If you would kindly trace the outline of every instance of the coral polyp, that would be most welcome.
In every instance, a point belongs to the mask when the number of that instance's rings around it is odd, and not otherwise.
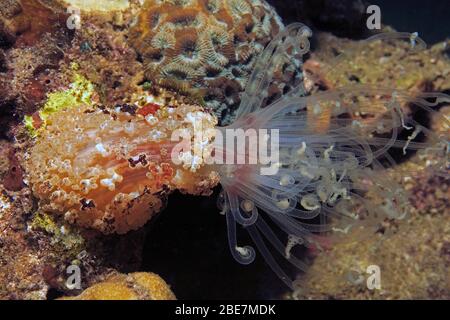
[[[102,106],[78,105],[47,115],[45,127],[39,129],[36,143],[30,151],[27,166],[30,182],[35,195],[40,199],[40,205],[43,210],[63,215],[66,220],[81,226],[93,228],[105,233],[125,233],[143,226],[153,215],[161,210],[170,191],[177,189],[192,194],[208,194],[218,180],[214,172],[206,171],[201,167],[184,163],[178,166],[174,165],[171,160],[171,154],[174,144],[170,139],[173,130],[192,130],[192,116],[201,112],[202,116],[199,120],[205,128],[212,127],[216,124],[216,119],[204,111],[201,107],[166,99],[163,93],[158,97],[146,96],[140,104],[123,104],[110,109]]]

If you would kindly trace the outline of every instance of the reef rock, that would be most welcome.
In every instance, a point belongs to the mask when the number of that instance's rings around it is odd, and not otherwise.
[[[86,11],[109,12],[109,11],[122,10],[128,9],[131,3],[127,0],[59,0],[62,2],[74,8],[78,8],[81,10]]]
[[[408,209],[407,215],[409,219],[399,224],[385,221],[378,232],[369,237],[366,229],[349,232],[344,239],[339,240],[321,253],[315,252],[311,266],[305,274],[299,275],[295,292],[289,297],[300,299],[449,299],[450,286],[449,261],[450,222],[449,209],[448,152],[444,145],[438,148],[425,149],[415,154],[394,155],[398,165],[385,172],[386,179],[393,179],[409,192],[411,205]],[[359,43],[351,40],[341,39],[327,33],[318,33],[318,48],[311,54],[311,59],[305,62],[305,70],[308,72],[306,86],[313,91],[325,86],[329,88],[356,83],[385,87],[392,83],[399,88],[416,94],[424,90],[432,90],[446,92],[450,89],[448,78],[450,71],[450,61],[447,54],[448,41],[436,44],[427,50],[423,50],[411,55],[406,55],[409,46],[371,43],[370,48],[361,52]],[[428,119],[421,114],[414,115],[414,108],[411,108],[412,115],[436,133],[449,133],[448,120],[450,110],[448,106],[442,106],[441,110]],[[339,52],[357,53],[351,60],[346,59],[334,69],[339,72],[330,73],[326,63]],[[381,288],[370,290],[367,285],[370,275],[367,271],[370,266],[378,266],[380,271]],[[370,110],[366,110],[366,122],[370,117]],[[375,193],[369,197],[378,197]]]

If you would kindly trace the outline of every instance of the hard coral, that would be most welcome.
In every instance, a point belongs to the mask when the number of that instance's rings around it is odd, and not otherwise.
[[[40,206],[43,211],[63,214],[66,220],[107,233],[117,233],[122,234],[142,226],[163,207],[168,193],[176,189],[193,194],[209,194],[211,188],[218,183],[217,173],[205,170],[193,160],[189,164],[174,165],[171,158],[171,151],[176,144],[170,140],[173,130],[192,130],[192,121],[200,121],[205,128],[214,128],[216,121],[214,117],[202,111],[202,108],[173,100],[169,96],[162,93],[159,97],[147,96],[141,104],[118,105],[115,109],[109,109],[102,106],[93,106],[81,105],[50,114],[47,119],[47,126],[39,130],[36,143],[31,149],[27,163],[27,169],[34,194],[40,199]]]
[[[84,291],[79,296],[73,297],[64,297],[63,300],[173,300],[177,299],[165,281],[156,274],[140,272],[126,275],[122,274],[113,275],[106,280],[90,287]]]
[[[66,4],[76,8],[79,8],[84,11],[106,11],[123,10],[129,8],[129,1],[127,0],[70,0],[60,0],[61,2],[65,2]]]
[[[150,80],[191,94],[204,100],[215,112],[224,123],[229,122],[240,102],[240,93],[244,88],[258,55],[283,26],[279,16],[265,1],[233,0],[220,1],[211,0],[161,1],[147,0],[141,11],[137,25],[132,28],[130,41],[142,58],[146,67],[146,77]]]

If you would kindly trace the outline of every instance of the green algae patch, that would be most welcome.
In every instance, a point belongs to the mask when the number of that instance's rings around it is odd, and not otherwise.
[[[32,137],[37,137],[39,129],[45,127],[49,116],[52,114],[62,110],[83,104],[92,104],[92,98],[95,92],[95,87],[90,81],[83,76],[75,72],[72,82],[67,90],[55,92],[48,94],[46,102],[42,109],[38,112],[38,116],[34,115],[25,116],[24,123],[26,129]]]
[[[64,223],[57,222],[56,220],[47,213],[37,212],[30,223],[30,227],[34,230],[44,232],[51,236],[52,239],[51,244],[55,247],[56,251],[68,257],[75,257],[80,251],[84,250],[85,244],[84,238],[72,227]]]

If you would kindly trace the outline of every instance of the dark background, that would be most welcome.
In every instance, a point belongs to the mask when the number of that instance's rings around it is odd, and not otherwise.
[[[258,255],[256,262],[249,266],[242,266],[234,261],[228,249],[225,218],[219,214],[216,205],[217,190],[212,197],[194,197],[177,194],[170,197],[168,207],[148,227],[150,232],[146,242],[143,269],[159,274],[171,284],[174,291],[179,299],[237,299],[278,298],[288,290]],[[367,31],[365,25],[366,17],[364,13],[367,6],[362,1],[316,0],[301,1],[277,0],[270,0],[286,24],[295,21],[303,22],[313,28],[332,32],[338,35],[354,38],[363,38]],[[399,31],[418,32],[423,39],[430,44],[441,41],[450,36],[450,0],[432,0],[424,1],[374,0],[370,2],[381,7],[382,23],[392,26]],[[245,231],[241,235],[241,243],[248,243]]]
[[[374,0],[370,2],[380,6],[382,14],[382,22],[395,27],[398,31],[418,32],[427,43],[434,43],[442,41],[450,37],[450,0],[412,0],[408,1],[404,0]]]
[[[412,32],[419,32],[420,36],[428,43],[433,43],[441,41],[450,36],[450,0],[372,0],[266,0],[275,7],[286,24],[299,21],[304,23],[313,28],[332,32],[338,35],[354,38],[363,38],[366,34],[366,22],[367,16],[365,12],[368,5],[375,4],[381,8],[382,23],[393,27],[399,31]]]

